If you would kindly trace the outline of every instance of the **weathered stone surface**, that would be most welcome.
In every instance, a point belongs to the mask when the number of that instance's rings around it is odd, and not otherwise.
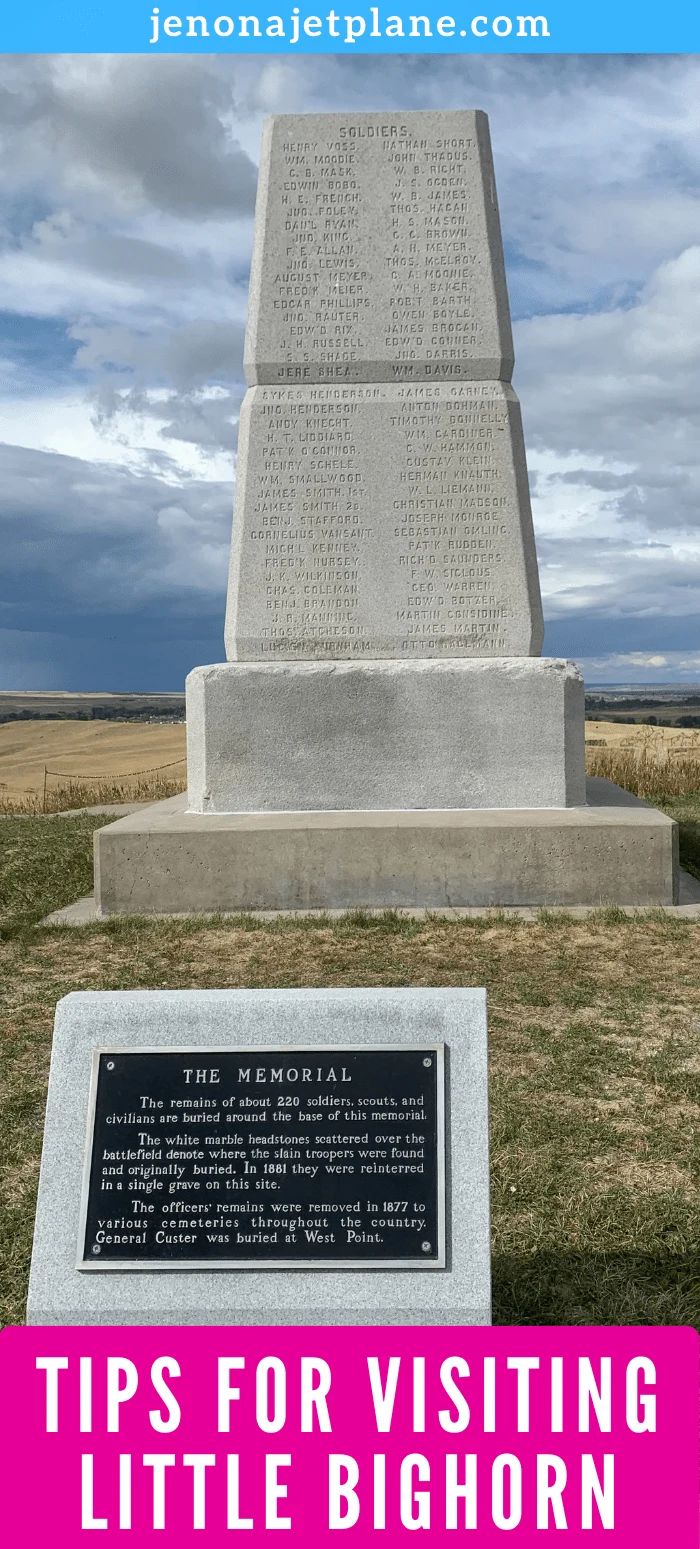
[[[500,660],[232,663],[194,669],[187,681],[189,809],[198,812],[484,808],[555,808],[585,804],[583,680],[571,662],[523,657]]]
[[[490,1322],[488,1126],[485,992],[479,989],[255,990],[98,992],[69,994],[57,1007],[28,1306],[29,1324],[482,1324]],[[92,1054],[96,1048],[142,1049],[384,1045],[419,1044],[444,1042],[449,1051],[446,1171],[448,1210],[448,1267],[443,1270],[221,1270],[88,1274],[76,1268]]]
[[[249,392],[242,412],[225,645],[229,660],[338,659],[540,655],[543,627],[519,404],[511,388],[501,382],[284,388],[260,387]]]
[[[667,906],[678,902],[678,828],[668,817],[638,801],[616,805],[616,788],[607,782],[589,782],[595,789],[596,805],[566,809],[367,812],[311,812],[214,815],[187,813],[184,795],[96,831],[96,900],[102,915],[305,909],[500,907],[607,905]]]
[[[510,380],[514,358],[487,116],[483,111],[448,111],[281,115],[266,120],[263,134],[245,358],[248,383],[273,383],[482,379]]]

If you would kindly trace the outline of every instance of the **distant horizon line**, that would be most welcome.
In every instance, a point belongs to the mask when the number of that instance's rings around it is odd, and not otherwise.
[[[154,698],[172,700],[185,700],[184,684],[182,690],[106,690],[76,691],[52,689],[42,689],[13,690],[0,688],[0,699],[13,699],[20,700],[35,698],[74,700],[107,699],[135,699]],[[634,682],[622,681],[617,682],[586,680],[586,691],[610,691],[634,693],[653,692],[671,692],[675,690],[700,690],[700,679],[657,682],[647,680]]]

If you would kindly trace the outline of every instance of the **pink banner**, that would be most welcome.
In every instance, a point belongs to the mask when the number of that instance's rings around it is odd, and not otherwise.
[[[74,1549],[99,1532],[102,1545],[175,1543],[183,1549],[209,1539],[255,1543],[282,1531],[290,1545],[319,1549],[341,1540],[392,1549],[424,1531],[435,1545],[455,1542],[455,1530],[477,1544],[542,1544],[544,1534],[567,1530],[567,1544],[611,1544],[632,1549],[698,1549],[698,1334],[687,1328],[6,1328],[0,1340],[2,1384],[3,1542],[26,1549]]]

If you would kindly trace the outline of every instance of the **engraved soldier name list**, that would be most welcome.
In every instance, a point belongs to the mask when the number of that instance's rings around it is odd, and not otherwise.
[[[263,141],[246,347],[247,395],[242,409],[226,635],[228,659],[248,661],[538,655],[542,644],[542,622],[519,403],[509,383],[514,359],[487,120],[481,112],[414,113],[280,116],[267,121]]]
[[[86,1175],[81,1268],[96,1269],[181,1266],[240,1267],[246,1264],[385,1264],[436,1267],[443,1262],[442,1048],[418,1049],[263,1049],[227,1051],[103,1052],[95,1056],[93,1129]]]
[[[244,409],[241,436],[247,494],[235,534],[233,561],[241,576],[235,612],[236,646],[241,659],[470,655],[517,655],[524,646],[522,620],[529,610],[526,566],[514,563],[512,550],[520,548],[520,497],[524,483],[507,451],[520,416],[514,392],[507,384],[474,382],[450,386],[427,384],[255,389]]]

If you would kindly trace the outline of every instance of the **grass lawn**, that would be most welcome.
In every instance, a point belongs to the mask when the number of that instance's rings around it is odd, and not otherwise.
[[[700,880],[700,792],[693,795],[669,798],[657,797],[653,802],[659,809],[679,822],[679,845],[681,866]]]
[[[91,888],[91,833],[102,819],[0,818],[0,1322],[23,1321],[53,1015],[56,999],[73,989],[242,986],[485,985],[489,996],[494,1315],[496,1323],[688,1323],[700,1326],[700,924],[656,914],[629,919],[609,909],[578,923],[544,913],[537,924],[494,918],[459,923],[350,916],[339,922],[117,921],[78,930],[32,929],[39,917]],[[684,823],[700,874],[700,801],[685,797]]]

